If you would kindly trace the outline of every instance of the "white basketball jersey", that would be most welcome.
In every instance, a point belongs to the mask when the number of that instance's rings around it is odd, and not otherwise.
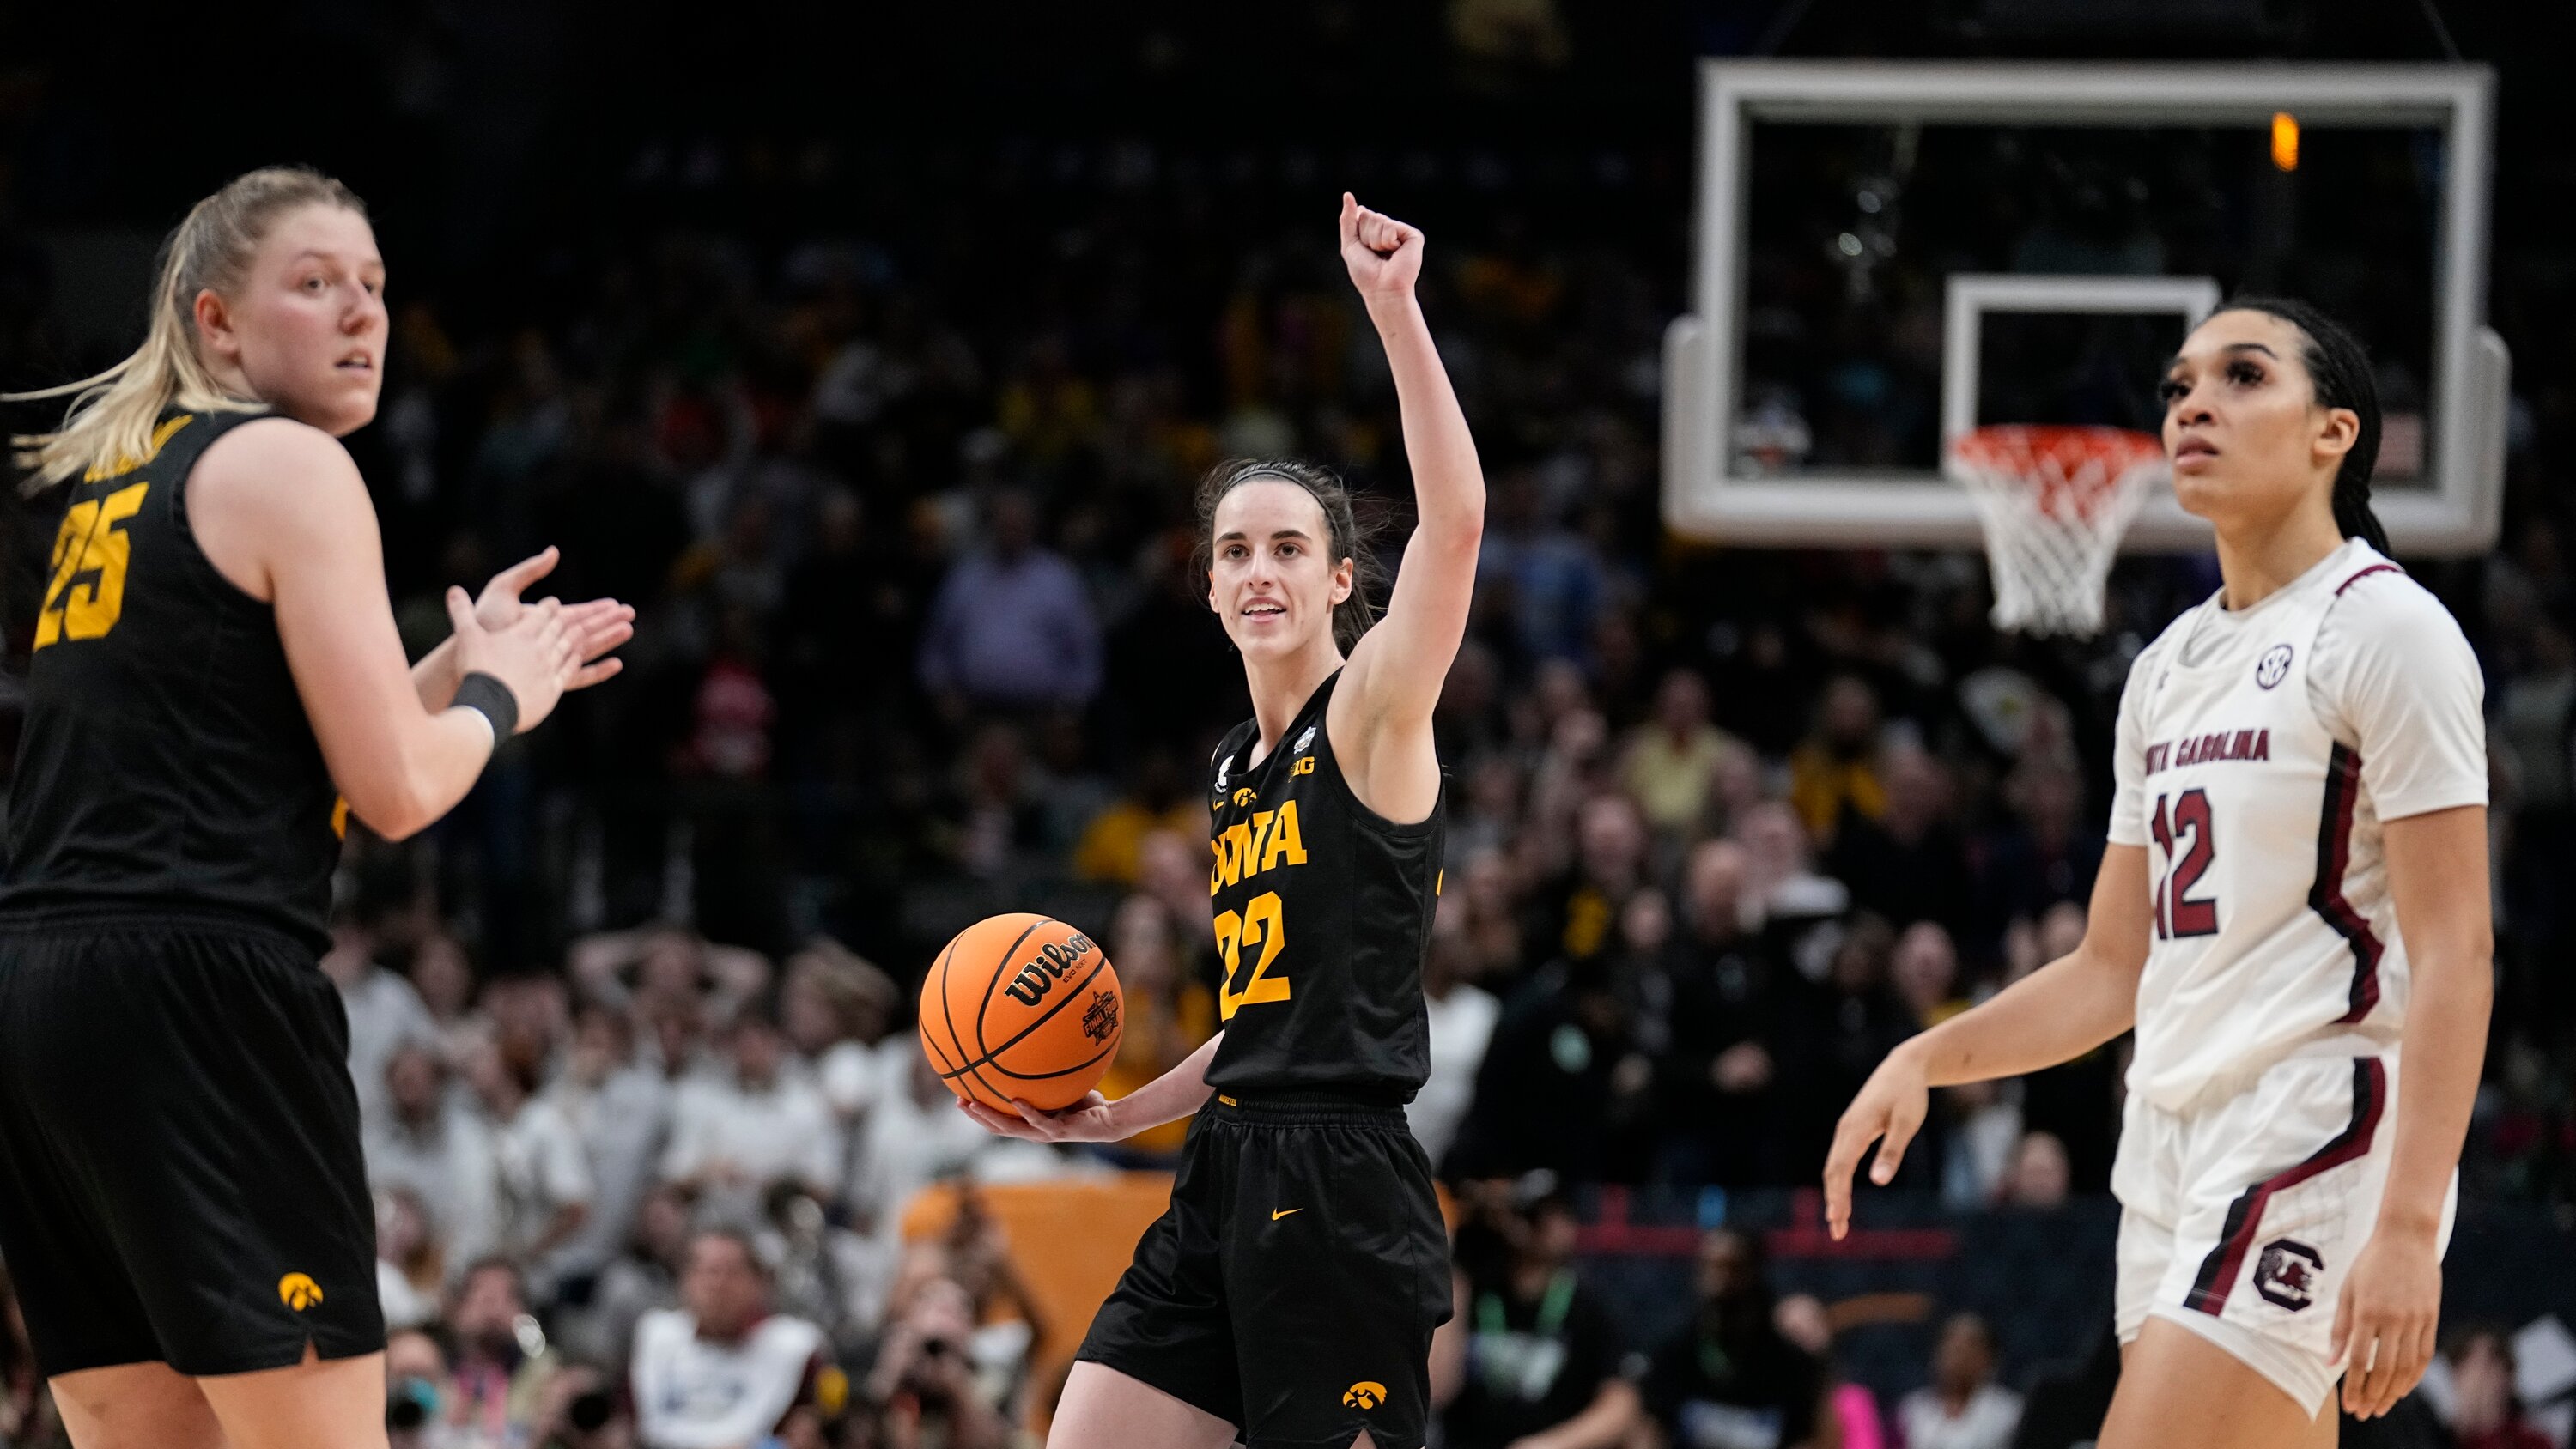
[[[2408,987],[2407,960],[2384,877],[2380,817],[2363,782],[2361,751],[2334,738],[2310,693],[2319,630],[2345,589],[2398,567],[2356,541],[2250,610],[2228,615],[2215,597],[2177,619],[2134,665],[2122,736],[2147,837],[2154,926],[2139,993],[2131,1090],[2174,1112],[2234,1091],[2285,1057],[2368,1055],[2393,1048],[2401,1032]]]

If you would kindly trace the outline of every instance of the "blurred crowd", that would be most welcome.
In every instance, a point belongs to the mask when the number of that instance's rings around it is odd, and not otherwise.
[[[776,158],[647,147],[630,158],[627,225],[542,257],[537,294],[416,296],[393,255],[395,343],[380,422],[353,440],[382,517],[399,617],[415,650],[444,633],[440,593],[553,543],[564,597],[619,596],[641,611],[625,672],[507,750],[455,816],[399,847],[352,834],[327,970],[343,991],[378,1222],[397,1445],[437,1449],[1003,1444],[1052,1390],[1031,1361],[1043,1317],[972,1186],[1168,1162],[1179,1125],[1083,1155],[989,1138],[954,1108],[909,1035],[912,995],[940,942],[989,912],[1044,908],[1105,941],[1130,1011],[1110,1095],[1168,1070],[1217,1029],[1202,795],[1210,747],[1249,705],[1191,559],[1190,485],[1225,456],[1300,456],[1343,470],[1402,543],[1408,487],[1391,386],[1331,247],[1335,193],[1313,153],[1120,144],[1000,147],[942,174],[922,159],[831,184],[920,198],[845,229],[782,230],[766,212],[729,231],[660,220],[689,186],[715,194]],[[1597,1183],[1784,1188],[1813,1182],[1838,1110],[1890,1046],[2047,962],[2081,938],[2108,800],[2110,723],[2129,659],[2216,579],[2197,559],[2124,561],[2099,639],[2041,644],[1992,632],[1982,561],[1949,554],[1719,552],[1667,538],[1657,512],[1660,329],[1681,306],[1683,175],[1613,146],[1551,153],[1354,152],[1361,199],[1426,225],[1425,306],[1482,448],[1492,495],[1476,610],[1437,717],[1449,785],[1446,881],[1425,976],[1433,1068],[1412,1120],[1461,1200],[1461,1313],[1437,1360],[1447,1443],[2004,1446],[2022,1412],[1973,1317],[1946,1324],[1922,1394],[1886,1405],[1836,1378],[1825,1306],[1770,1293],[1758,1238],[1719,1232],[1698,1253],[1699,1317],[1670,1343],[1643,1343],[1572,1273],[1572,1201]],[[2576,937],[2576,588],[2567,503],[2538,484],[2576,442],[2562,391],[2517,413],[2513,529],[2496,557],[2418,570],[2461,618],[2486,667],[2496,798],[2499,1018],[2465,1172],[2472,1195],[2576,1199],[2576,1006],[2561,963]],[[2053,1204],[2107,1187],[2124,1059],[2118,1044],[2022,1081],[1947,1090],[1894,1187],[1962,1207]],[[13,380],[48,357],[41,265],[0,245],[0,356]],[[21,1340],[0,1329],[0,1445],[46,1442]],[[933,1183],[965,1184],[953,1223],[907,1239],[906,1206]],[[2495,1345],[2469,1342],[2461,1378],[2487,1393]]]

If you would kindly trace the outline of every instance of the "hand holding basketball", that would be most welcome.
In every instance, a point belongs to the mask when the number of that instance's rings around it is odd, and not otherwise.
[[[1044,1143],[1113,1142],[1134,1134],[1116,1122],[1113,1105],[1097,1091],[1089,1092],[1083,1100],[1059,1111],[1043,1112],[1023,1101],[1013,1100],[1014,1116],[961,1096],[959,1106],[965,1113],[997,1135]]]
[[[1351,193],[1344,193],[1339,223],[1341,252],[1353,283],[1366,301],[1402,299],[1411,296],[1419,276],[1424,246],[1423,234],[1416,228],[1359,205]]]

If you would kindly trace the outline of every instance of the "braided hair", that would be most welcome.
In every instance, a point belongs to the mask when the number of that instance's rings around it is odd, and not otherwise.
[[[2253,296],[2232,298],[2220,310],[2261,312],[2293,326],[2301,333],[2300,357],[2310,376],[2317,406],[2351,409],[2359,419],[2355,441],[2342,460],[2333,484],[2331,504],[2338,530],[2347,538],[2359,537],[2383,554],[2389,551],[2388,538],[2370,503],[2370,486],[2380,445],[2382,416],[2376,378],[2365,348],[2349,329],[2309,303],[2289,298]]]

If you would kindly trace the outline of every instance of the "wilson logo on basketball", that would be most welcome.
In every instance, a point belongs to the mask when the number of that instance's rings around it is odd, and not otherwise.
[[[1082,1024],[1085,1036],[1094,1042],[1106,1042],[1117,1032],[1119,1019],[1119,996],[1116,992],[1100,991],[1095,993],[1085,1011]]]
[[[281,1302],[291,1309],[301,1312],[323,1303],[324,1294],[314,1279],[302,1272],[291,1272],[280,1278],[277,1289]]]
[[[1342,1400],[1345,1406],[1367,1411],[1372,1410],[1385,1402],[1387,1392],[1384,1385],[1373,1381],[1362,1381],[1351,1386],[1345,1393]]]
[[[1037,956],[1024,966],[1005,988],[1006,995],[1026,1006],[1036,1006],[1048,993],[1054,984],[1070,972],[1081,957],[1094,949],[1087,937],[1077,934],[1060,944],[1050,942],[1041,947]]]

